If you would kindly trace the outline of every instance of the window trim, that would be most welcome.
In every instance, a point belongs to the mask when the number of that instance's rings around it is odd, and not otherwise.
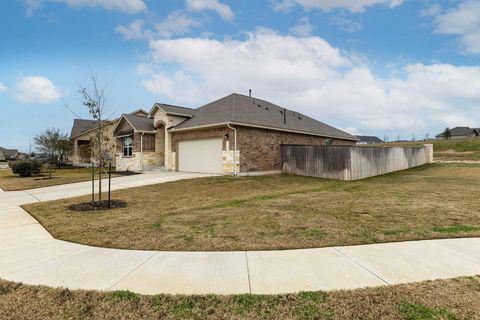
[[[125,158],[129,158],[133,157],[133,139],[131,136],[127,136],[122,138],[122,157]],[[128,139],[130,139],[130,144],[128,145],[126,145],[127,138]],[[129,153],[128,151],[129,149]]]

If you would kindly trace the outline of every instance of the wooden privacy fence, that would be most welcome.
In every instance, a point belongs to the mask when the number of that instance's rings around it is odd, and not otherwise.
[[[285,145],[281,146],[282,169],[284,173],[307,176],[344,180],[356,180],[419,166],[433,161],[433,145],[428,144],[422,147],[357,147],[353,146]]]

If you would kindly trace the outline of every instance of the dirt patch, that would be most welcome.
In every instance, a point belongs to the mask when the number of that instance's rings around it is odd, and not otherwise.
[[[78,204],[73,204],[68,206],[67,208],[72,211],[78,211],[82,212],[89,211],[99,211],[115,209],[123,208],[127,207],[127,203],[125,201],[121,200],[111,200],[109,205],[108,200],[101,200],[103,201],[86,202]]]

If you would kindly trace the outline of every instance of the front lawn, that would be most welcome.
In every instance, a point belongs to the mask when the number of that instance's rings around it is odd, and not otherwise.
[[[66,206],[89,200],[88,196],[51,202],[37,203],[24,206],[55,238],[102,247],[159,250],[255,250],[303,248],[374,243],[405,240],[480,236],[480,166],[461,164],[436,164],[354,182],[346,182],[295,176],[232,177],[228,176],[194,179],[136,188],[114,192],[113,198],[127,201],[128,207],[100,212],[72,212]]]
[[[38,286],[28,286],[0,280],[0,319],[140,319],[331,319],[354,319],[445,320],[480,319],[480,277],[465,277],[448,280],[441,280],[410,284],[344,291],[324,292],[302,292],[297,294],[279,295],[253,295],[249,294],[224,296],[210,295],[189,296],[177,295],[166,295],[144,296],[127,291],[106,292],[57,289]]]
[[[91,180],[91,169],[87,168],[62,168],[60,169],[56,169],[52,174],[52,179],[48,179],[48,174],[44,172],[40,175],[32,177],[19,177],[16,175],[9,169],[0,170],[0,187],[5,191],[27,190],[28,189],[58,185],[79,182]],[[117,174],[112,173],[112,176],[116,176]]]

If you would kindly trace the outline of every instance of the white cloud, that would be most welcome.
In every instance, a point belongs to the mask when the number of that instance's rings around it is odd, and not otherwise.
[[[307,16],[300,19],[299,20],[297,24],[291,28],[290,29],[290,33],[295,34],[299,36],[305,37],[306,36],[310,36],[314,28],[315,27],[311,24],[308,16]]]
[[[41,76],[22,76],[19,80],[16,86],[16,97],[18,101],[29,103],[40,103],[45,104],[57,101],[61,98],[63,94],[61,92],[54,84],[51,80],[45,77]]]
[[[91,7],[99,7],[107,10],[114,11],[118,11],[129,14],[134,14],[142,12],[148,10],[144,0],[24,0],[24,4],[27,11],[27,15],[32,15],[34,11],[47,2],[58,3],[62,3],[72,8]]]
[[[8,89],[6,85],[4,85],[1,81],[0,83],[0,93],[2,92],[6,92]]]
[[[351,134],[352,135],[359,135],[360,133],[356,128],[352,127],[347,127],[345,128],[338,128],[341,130]]]
[[[334,15],[330,17],[330,19],[329,23],[332,25],[336,26],[342,30],[346,32],[350,32],[351,33],[356,32],[362,29],[363,27],[361,23],[350,18],[343,12]]]
[[[125,26],[124,25],[120,25],[115,28],[116,31],[122,35],[124,39],[128,40],[132,40],[147,39],[151,36],[151,31],[147,30],[144,29],[144,20],[140,19],[136,19],[138,20],[135,20],[131,23]]]
[[[222,3],[217,0],[187,0],[187,6],[190,10],[195,11],[200,11],[211,10],[216,12],[223,20],[230,21],[234,19],[235,15],[229,6]]]
[[[336,9],[345,9],[353,13],[357,13],[364,12],[366,8],[377,5],[383,5],[392,8],[402,4],[405,0],[272,0],[272,4],[275,11],[287,11],[297,5],[302,6],[305,10],[309,10],[316,9],[324,11],[330,11]]]
[[[436,31],[441,34],[456,35],[460,37],[459,41],[463,47],[463,50],[467,53],[476,54],[480,54],[480,1],[468,1],[468,0],[460,3],[458,7],[441,14],[437,15],[435,19]]]
[[[480,125],[480,116],[477,109],[480,98],[480,67],[468,67],[439,64],[428,65],[420,64],[408,65],[400,69],[390,77],[378,77],[370,68],[355,57],[339,50],[320,38],[313,36],[300,38],[289,35],[282,35],[266,29],[258,29],[243,40],[226,39],[222,41],[202,38],[186,38],[150,41],[152,63],[146,68],[142,67],[145,88],[171,102],[197,106],[232,92],[246,92],[252,88],[255,95],[343,128],[353,127],[360,132],[398,133],[423,135],[427,130],[432,132],[447,126],[464,125]]]
[[[200,27],[200,22],[193,18],[181,12],[174,12],[168,16],[165,20],[155,25],[155,29],[158,35],[164,38],[169,38],[173,35],[180,35],[184,34],[189,33],[192,28]]]
[[[178,11],[170,14],[162,21],[153,25],[150,29],[145,27],[145,22],[141,19],[135,20],[126,26],[122,25],[117,26],[115,30],[121,34],[125,40],[130,40],[152,39],[157,38],[169,38],[175,35],[184,35],[190,32],[194,28],[201,26],[201,22],[193,18],[180,11]]]
[[[442,11],[442,10],[441,6],[437,3],[436,3],[421,11],[421,16],[429,17],[430,16],[435,16],[439,15]]]

